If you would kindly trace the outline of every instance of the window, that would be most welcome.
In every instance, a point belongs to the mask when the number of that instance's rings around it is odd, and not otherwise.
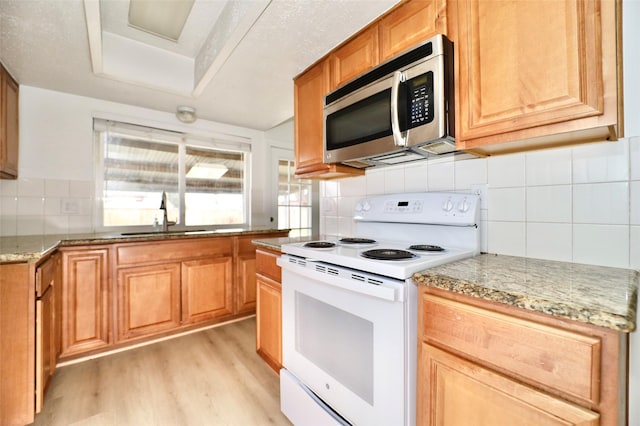
[[[312,181],[307,179],[297,179],[294,175],[294,161],[285,159],[278,159],[278,229],[291,228],[290,237],[308,236],[312,236]]]
[[[247,224],[247,168],[249,153],[249,145],[244,143],[197,139],[190,135],[139,126],[96,119],[93,123],[99,148],[97,188],[98,198],[102,203],[100,223],[105,228],[151,227],[155,220],[162,222],[163,211],[159,210],[163,191],[167,194],[167,215],[169,220],[177,222],[179,228],[198,226],[236,226]]]

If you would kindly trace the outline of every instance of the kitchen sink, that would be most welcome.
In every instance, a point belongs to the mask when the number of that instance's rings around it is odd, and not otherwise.
[[[194,230],[180,230],[158,231],[150,231],[128,232],[122,233],[119,235],[126,236],[133,236],[154,235],[161,235],[180,234],[184,234],[186,235],[194,233],[203,232],[216,232],[213,230],[198,229]]]

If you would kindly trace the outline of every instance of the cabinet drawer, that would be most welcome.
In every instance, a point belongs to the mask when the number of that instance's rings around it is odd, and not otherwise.
[[[141,263],[155,263],[171,261],[188,258],[193,259],[201,257],[207,257],[225,255],[231,255],[232,251],[232,242],[231,238],[216,238],[212,239],[201,239],[186,241],[153,242],[136,244],[138,243],[123,244],[117,247],[117,261],[119,266],[126,265],[133,265]]]
[[[43,295],[50,286],[54,284],[55,278],[55,267],[56,257],[51,257],[37,268],[36,281],[36,297],[42,297]]]
[[[550,387],[566,394],[594,404],[599,402],[600,365],[601,361],[601,342],[600,338],[580,334],[468,305],[431,295],[426,293],[422,299],[422,340],[447,348],[530,383]]]
[[[276,261],[280,254],[279,252],[271,251],[267,251],[263,249],[258,249],[256,252],[256,273],[264,275],[278,282],[281,282],[281,268],[277,265]]]

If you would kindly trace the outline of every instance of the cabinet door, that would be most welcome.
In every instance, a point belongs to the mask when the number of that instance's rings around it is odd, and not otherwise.
[[[118,274],[118,335],[119,341],[137,337],[150,335],[176,328],[180,325],[180,280],[181,266],[179,262],[165,264],[119,269]]]
[[[375,66],[379,63],[378,25],[374,25],[369,28],[361,32],[354,38],[349,41],[336,50],[330,55],[331,73],[331,90],[356,77]]]
[[[38,298],[36,302],[36,379],[35,383],[36,403],[36,413],[40,412],[44,401],[44,396],[51,377],[55,371],[57,359],[59,352],[59,317],[56,313],[60,304],[59,288],[61,288],[60,277],[60,257],[56,253],[36,269],[36,294]]]
[[[332,178],[353,175],[363,175],[365,170],[339,165],[323,164],[324,127],[323,110],[324,97],[329,90],[329,59],[318,63],[296,78],[294,82],[294,136],[296,177],[313,178]]]
[[[105,347],[110,344],[109,331],[109,308],[108,249],[95,249],[64,251],[62,265],[63,271],[62,324],[62,345],[61,356],[71,355]]]
[[[602,127],[606,137],[617,123],[616,32],[615,2],[595,0],[581,1],[570,0],[494,1],[460,0],[457,4],[454,45],[457,51],[456,77],[456,98],[459,102],[457,138],[459,148],[471,148],[528,138],[556,135],[566,132]],[[554,142],[547,139],[540,139],[534,143],[548,145]]]
[[[35,277],[35,271],[29,263],[15,263],[13,264],[0,264],[0,425],[23,425],[34,422],[35,344]]]
[[[55,295],[53,288],[51,286],[40,299],[36,303],[36,373],[35,392],[36,396],[35,413],[40,412],[44,403],[44,395],[55,368],[55,336],[54,317]]]
[[[255,255],[246,254],[238,255],[236,281],[237,285],[236,290],[237,290],[236,313],[250,312],[255,310],[256,306],[256,260]]]
[[[221,257],[217,258],[188,261],[182,262],[182,323],[196,323],[228,315],[233,313],[232,272],[232,257]]]
[[[296,173],[302,172],[306,170],[327,169],[323,163],[323,98],[329,90],[329,62],[325,60],[317,64],[296,79],[294,85],[294,113],[295,151]]]
[[[238,237],[235,239],[236,245],[235,298],[235,313],[254,313],[256,306],[256,249],[252,242],[255,237]]]
[[[380,52],[380,63],[420,43],[437,34],[447,34],[446,5],[446,0],[409,0],[382,18],[379,24]]]
[[[0,102],[0,175],[4,177],[13,178],[17,178],[18,170],[19,117],[18,110],[19,86],[6,71],[0,65],[0,83],[1,87]]]
[[[281,284],[262,275],[257,275],[257,304],[256,327],[256,342],[257,352],[277,373],[282,366],[282,340],[281,305]]]
[[[515,425],[534,425],[538,426],[567,425],[595,426],[599,424],[599,415],[586,409],[538,391],[422,342],[420,349],[417,425],[466,426],[472,424],[476,426]]]

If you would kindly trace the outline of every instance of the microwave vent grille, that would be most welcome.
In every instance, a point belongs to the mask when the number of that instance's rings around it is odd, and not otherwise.
[[[356,168],[364,169],[365,168],[372,167],[374,164],[366,162],[367,161],[353,160],[349,160],[351,161],[346,161],[342,163],[342,164]]]
[[[439,141],[415,147],[412,149],[423,151],[425,154],[438,155],[449,153],[455,151],[455,145],[450,142],[441,140]]]
[[[409,151],[403,151],[390,154],[370,158],[372,161],[389,165],[398,164],[406,162],[421,160],[425,158],[423,155]]]

